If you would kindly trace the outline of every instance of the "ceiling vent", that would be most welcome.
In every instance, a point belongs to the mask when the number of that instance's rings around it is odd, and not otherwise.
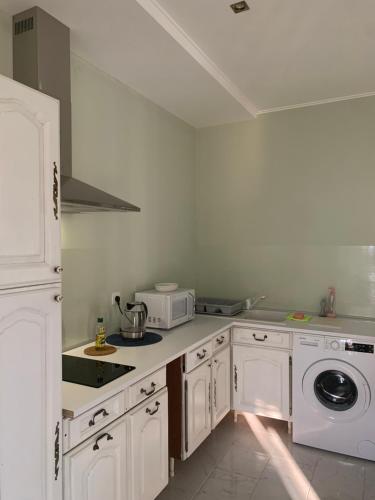
[[[236,14],[249,10],[249,7],[246,1],[241,1],[230,5],[231,8],[235,14]]]

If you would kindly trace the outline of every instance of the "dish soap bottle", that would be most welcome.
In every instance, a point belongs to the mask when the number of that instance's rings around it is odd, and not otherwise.
[[[330,287],[328,288],[327,313],[327,317],[334,318],[336,317],[335,305],[336,299],[336,291],[334,287]]]
[[[104,347],[106,338],[105,329],[103,321],[103,317],[98,317],[97,320],[96,331],[95,348],[97,349],[101,349]]]

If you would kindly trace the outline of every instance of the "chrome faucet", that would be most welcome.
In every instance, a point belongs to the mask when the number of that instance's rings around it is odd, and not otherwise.
[[[266,299],[268,297],[264,295],[260,296],[246,299],[245,303],[246,309],[247,310],[255,309],[253,308],[261,301]]]

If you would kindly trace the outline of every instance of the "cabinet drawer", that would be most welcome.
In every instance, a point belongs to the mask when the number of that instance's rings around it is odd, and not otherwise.
[[[185,372],[189,372],[212,357],[212,341],[210,341],[189,352],[185,356]]]
[[[166,371],[165,366],[150,375],[142,379],[129,387],[129,409],[132,408],[150,396],[158,391],[166,385]]]
[[[212,349],[214,353],[229,343],[230,337],[230,331],[229,329],[215,336],[212,341]]]
[[[110,398],[74,419],[64,419],[64,453],[86,439],[108,424],[116,419],[125,412],[125,400],[123,392],[121,392]]]
[[[282,348],[286,349],[290,348],[291,344],[292,335],[290,332],[286,332],[274,331],[266,329],[245,328],[233,327],[233,342],[236,343],[249,344],[262,346],[262,347],[266,346]]]

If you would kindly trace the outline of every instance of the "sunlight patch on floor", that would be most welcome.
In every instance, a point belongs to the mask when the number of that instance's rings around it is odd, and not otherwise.
[[[313,488],[310,482],[294,459],[276,431],[273,429],[266,429],[257,416],[249,413],[242,413],[253,433],[265,451],[271,458],[271,462],[289,494],[292,500],[299,500],[304,499],[315,500],[319,500],[319,497]]]

